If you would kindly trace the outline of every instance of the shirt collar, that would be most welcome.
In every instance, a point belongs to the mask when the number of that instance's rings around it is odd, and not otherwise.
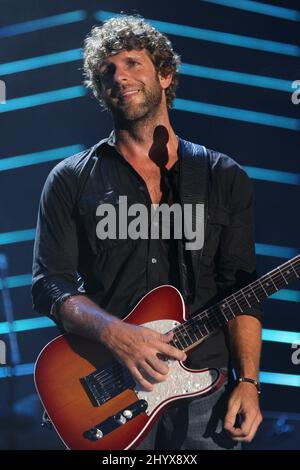
[[[113,129],[107,138],[100,141],[99,146],[99,147],[104,144],[106,144],[115,149],[116,151],[116,146],[115,133]],[[179,170],[179,162],[178,164],[180,157],[180,144],[178,147],[178,159],[169,171],[171,170],[173,173],[173,170],[176,174]],[[179,141],[179,137],[177,135],[178,139]]]

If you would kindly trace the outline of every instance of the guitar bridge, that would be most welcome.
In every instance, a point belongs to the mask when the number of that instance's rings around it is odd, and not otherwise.
[[[127,368],[122,367],[119,363],[112,363],[102,369],[94,372],[80,379],[82,385],[94,406],[98,407],[110,400],[124,391],[135,386],[135,382]]]

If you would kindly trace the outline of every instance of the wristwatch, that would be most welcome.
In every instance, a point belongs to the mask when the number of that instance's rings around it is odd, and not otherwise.
[[[251,383],[256,387],[257,391],[258,394],[262,394],[261,393],[260,383],[256,380],[251,378],[243,377],[239,377],[238,380],[239,384],[241,382],[246,382]]]

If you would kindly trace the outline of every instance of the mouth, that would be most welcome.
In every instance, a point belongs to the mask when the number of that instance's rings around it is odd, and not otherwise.
[[[132,98],[138,94],[139,94],[140,90],[130,90],[132,91],[127,91],[119,94],[119,96],[120,100],[124,101],[128,101],[132,99]]]

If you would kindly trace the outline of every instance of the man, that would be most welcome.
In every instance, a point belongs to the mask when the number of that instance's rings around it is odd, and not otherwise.
[[[210,182],[207,225],[199,272],[192,274],[192,267],[178,262],[178,244],[182,243],[173,236],[170,240],[156,239],[102,239],[97,236],[97,206],[105,203],[112,204],[117,210],[120,196],[127,195],[129,204],[142,203],[150,210],[152,205],[180,202],[180,156],[179,139],[170,124],[167,107],[171,107],[178,79],[179,58],[174,52],[168,39],[139,17],[125,16],[107,21],[103,26],[94,28],[85,42],[85,69],[86,83],[100,102],[112,114],[114,133],[89,150],[66,159],[54,168],[47,179],[41,199],[34,254],[33,275],[33,303],[36,310],[51,316],[63,331],[75,333],[105,344],[130,371],[137,382],[147,390],[152,390],[156,382],[167,380],[168,368],[161,355],[182,361],[186,359],[186,354],[170,345],[172,334],[163,335],[142,326],[133,326],[121,321],[145,293],[162,284],[172,284],[180,288],[184,270],[197,279],[189,309],[191,315],[201,307],[212,303],[255,279],[255,263],[252,220],[252,192],[250,180],[230,157],[208,150]],[[184,400],[170,408],[138,448],[211,449],[240,448],[240,443],[252,440],[261,421],[257,387],[261,339],[260,310],[252,308],[238,316],[216,334],[207,339],[186,361],[191,368],[219,367],[228,377],[224,387],[205,398]],[[230,372],[231,360],[241,381],[233,384]]]

